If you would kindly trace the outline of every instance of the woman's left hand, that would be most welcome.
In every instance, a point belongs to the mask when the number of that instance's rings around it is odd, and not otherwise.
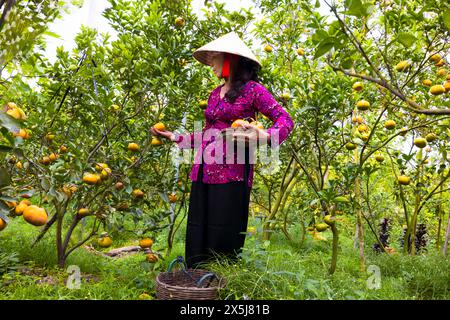
[[[270,135],[266,130],[258,128],[256,125],[248,124],[243,124],[241,125],[244,130],[236,130],[233,134],[233,140],[239,142],[246,142],[254,141],[258,144],[265,144],[269,143]]]

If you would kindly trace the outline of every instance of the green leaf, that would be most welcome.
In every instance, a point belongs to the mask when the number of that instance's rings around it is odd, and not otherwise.
[[[334,202],[341,203],[348,203],[349,201],[347,197],[343,196],[338,196],[334,198]]]
[[[48,36],[51,37],[59,39],[61,39],[61,36],[53,32],[47,30],[47,32],[46,30],[43,34]]]
[[[415,36],[409,33],[404,32],[400,32],[397,37],[397,41],[399,42],[407,48],[411,47],[417,39]]]
[[[10,180],[10,176],[6,168],[0,168],[0,187],[3,187],[9,185],[11,181]]]
[[[443,13],[442,15],[444,24],[447,28],[448,29],[450,30],[450,9],[446,9]]]
[[[329,39],[325,39],[327,40],[322,41],[318,46],[315,53],[314,59],[316,59],[327,53],[327,52],[333,48],[334,44],[334,42]]]
[[[0,111],[0,126],[4,127],[10,131],[17,132],[19,132],[20,128],[20,126],[19,122],[9,115],[2,111]]]
[[[354,16],[359,17],[367,16],[369,14],[370,8],[371,6],[369,2],[363,4],[361,0],[346,0],[345,4],[348,9],[345,13],[345,14]]]
[[[341,64],[342,68],[346,69],[350,69],[353,65],[353,59],[349,58],[348,58],[343,61],[342,62]]]

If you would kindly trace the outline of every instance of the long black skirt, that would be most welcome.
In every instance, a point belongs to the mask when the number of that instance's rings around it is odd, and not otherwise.
[[[221,184],[206,184],[202,182],[203,170],[203,165],[200,165],[198,177],[197,181],[193,181],[191,185],[190,198],[186,234],[185,257],[188,268],[196,268],[209,261],[219,257],[234,261],[238,260],[238,254],[242,252],[245,240],[248,220],[249,208],[250,191],[246,184],[249,170],[249,166],[246,162],[245,167],[244,181],[237,181]]]

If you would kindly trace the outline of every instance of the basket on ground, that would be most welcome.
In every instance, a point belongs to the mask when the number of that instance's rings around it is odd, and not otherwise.
[[[225,279],[209,271],[201,269],[188,269],[182,257],[179,256],[171,262],[167,272],[161,272],[156,279],[156,298],[159,300],[215,300],[218,296],[218,290],[224,288],[226,284]],[[173,266],[177,261],[182,269],[173,271],[172,270]]]

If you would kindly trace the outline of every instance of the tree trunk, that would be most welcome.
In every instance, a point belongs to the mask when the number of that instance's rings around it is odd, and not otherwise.
[[[332,254],[331,265],[329,270],[329,274],[331,275],[335,272],[337,263],[338,249],[338,239],[339,241],[338,231],[335,225],[332,225],[331,229],[333,234],[332,250]]]
[[[357,220],[356,222],[357,234],[359,246],[359,253],[360,271],[363,272],[365,271],[365,265],[364,242],[364,238],[363,219],[362,215],[361,196],[361,174],[359,173],[355,180],[355,201],[354,205],[356,205],[356,216]],[[359,163],[358,158],[358,149],[355,149],[354,157],[355,163]]]
[[[450,213],[448,214],[447,227],[446,232],[444,245],[443,248],[442,253],[445,257],[447,255],[447,251],[449,242],[450,228]]]

